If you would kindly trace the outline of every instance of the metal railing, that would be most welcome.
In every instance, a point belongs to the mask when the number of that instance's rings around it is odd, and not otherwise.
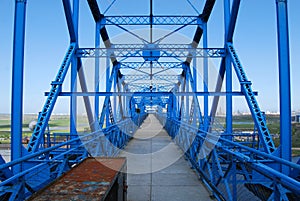
[[[300,165],[284,160],[272,154],[269,154],[262,151],[225,138],[219,131],[213,130],[209,133],[194,127],[189,124],[173,119],[169,118],[165,115],[157,115],[160,121],[174,141],[182,148],[191,165],[196,171],[201,179],[207,186],[218,200],[243,200],[247,199],[260,200],[299,200],[300,196],[300,182],[290,176],[280,172],[280,167],[285,166],[294,170],[300,170]]]

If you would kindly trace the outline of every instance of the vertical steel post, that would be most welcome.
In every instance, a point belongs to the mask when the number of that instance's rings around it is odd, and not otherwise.
[[[187,119],[185,119],[188,123],[190,113],[189,108],[189,97],[187,94],[186,99],[186,111],[185,118]],[[187,73],[186,78],[186,90],[184,91],[189,92],[190,89],[189,88],[190,76],[189,78],[190,74],[191,73]],[[189,66],[186,67],[189,68]]]
[[[113,92],[117,92],[118,76],[118,69],[113,69],[117,72],[114,73],[113,81],[114,79],[113,84]],[[113,96],[113,106],[112,104],[113,110],[112,110],[113,112],[114,117],[115,115],[115,120],[117,120],[117,113],[116,115],[117,109],[117,96]]]
[[[291,161],[291,102],[290,79],[290,72],[289,49],[289,44],[288,25],[287,4],[287,0],[276,0],[277,21],[278,43],[279,72],[279,82],[280,104],[280,134],[281,154],[281,158],[286,160]],[[290,168],[286,166],[282,166],[281,168],[281,172],[289,176]]]
[[[196,54],[194,54],[193,61],[193,75],[194,87],[193,85],[194,92],[197,92],[198,91],[197,80],[197,59]],[[196,117],[197,114],[196,109],[198,106],[197,104],[197,107],[195,103],[198,102],[198,96],[194,96],[192,100],[194,101],[194,106],[195,104],[194,109],[193,115],[192,119],[193,117],[193,122],[197,122],[194,120],[198,117]],[[197,101],[195,100],[196,98],[197,100]]]
[[[70,107],[70,138],[72,139],[76,138],[77,130],[76,131],[77,123],[77,97],[72,95],[71,94]],[[72,59],[71,70],[71,92],[77,92],[77,78],[78,62],[78,58],[74,55]],[[73,0],[73,14],[72,18],[76,37],[76,47],[78,47],[78,28],[79,8],[79,0]]]
[[[78,45],[78,31],[79,15],[79,0],[73,0],[73,14],[72,18],[73,22],[75,35],[77,40],[76,39]]]
[[[172,108],[172,112],[171,110],[172,115],[172,119],[178,119],[178,109],[179,99],[179,95],[178,97],[178,101],[176,101],[176,97],[173,93]],[[178,92],[179,90],[177,89],[180,89],[176,86],[175,90],[173,91]]]
[[[128,98],[129,100],[128,96],[123,96],[124,98],[124,113],[126,118],[130,116],[129,113],[129,103]],[[129,92],[128,87],[128,86],[126,83],[124,86],[124,92]]]
[[[203,64],[204,68],[203,69],[203,78],[204,76],[203,83],[203,87],[204,92],[208,92],[208,60],[206,52],[205,52],[203,60]],[[204,96],[204,127],[205,131],[207,129],[209,125],[208,114],[208,96],[206,93]],[[208,48],[208,38],[207,27],[207,23],[203,23],[202,30],[203,28],[203,49]]]
[[[110,59],[108,55],[106,58],[106,92],[110,92],[110,86],[109,88],[110,84],[109,82],[110,76]],[[105,112],[106,116],[106,127],[110,124],[109,119],[109,115],[108,108]],[[109,53],[106,54],[109,55]]]
[[[96,54],[95,61],[95,92],[99,92],[99,83],[100,63],[99,52],[97,49],[95,53]],[[100,48],[100,22],[96,22],[95,33],[95,48]],[[95,96],[95,102],[94,106],[95,112],[95,118],[94,116],[95,122],[98,122],[99,116],[99,96]]]
[[[24,54],[25,32],[26,5],[26,0],[15,0],[15,9],[14,30],[13,53],[12,79],[12,90],[11,121],[11,159],[12,161],[22,157],[22,126],[23,120],[22,122],[23,114],[23,81],[24,59]],[[22,168],[21,163],[13,167],[13,173],[15,174],[21,172]]]
[[[154,43],[153,42],[153,0],[150,0],[150,44]]]
[[[231,135],[232,131],[232,94],[231,96],[232,88],[232,69],[230,55],[228,54],[225,59],[226,79],[226,124],[226,133]],[[230,0],[224,0],[224,15],[225,39],[225,46],[228,41],[227,42],[227,37],[229,29],[230,17]]]
[[[194,92],[197,92],[197,60],[196,53],[193,58],[193,76],[194,86],[193,89],[194,87]]]

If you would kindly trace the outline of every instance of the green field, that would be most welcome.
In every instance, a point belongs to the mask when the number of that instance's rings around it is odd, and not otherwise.
[[[49,122],[50,133],[68,133],[69,131],[70,120],[68,115],[52,115],[52,116]],[[0,143],[10,143],[10,136],[11,132],[10,123],[10,115],[4,114],[0,114]],[[26,114],[23,118],[23,138],[29,137],[31,136],[32,132],[29,128],[29,123],[34,120],[36,121],[37,119],[37,115]],[[79,126],[77,127],[78,132],[82,132],[88,130],[88,122],[86,117],[82,116],[77,118],[77,122]]]
[[[243,131],[248,130],[253,130],[254,126],[254,123],[250,124],[248,123],[252,121],[250,115],[246,115],[244,116],[234,116],[233,119],[233,127],[235,131],[239,130]],[[279,115],[266,115],[267,125],[269,130],[271,134],[280,134],[280,119]],[[300,123],[293,123],[292,126],[292,147],[300,147]],[[280,145],[279,144],[280,139],[279,138],[275,138],[274,141],[276,146]],[[240,122],[238,124],[234,123],[236,122]],[[245,122],[244,124],[242,123]]]
[[[253,130],[254,126],[254,122],[250,124],[249,122],[253,122],[251,116],[249,115],[243,115],[239,116],[234,116],[233,119],[233,129],[236,131],[240,131]],[[266,115],[266,119],[268,128],[271,134],[280,134],[280,119],[279,115]],[[300,147],[300,123],[292,123],[292,147]],[[276,146],[277,147],[280,143],[280,138],[273,138],[274,142]],[[298,150],[293,150],[293,155],[300,155],[300,151]],[[236,121],[237,122],[239,123],[237,125]]]

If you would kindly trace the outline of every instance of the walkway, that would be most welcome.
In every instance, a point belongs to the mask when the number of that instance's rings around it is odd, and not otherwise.
[[[183,158],[183,153],[173,142],[154,115],[150,114],[136,133],[133,139],[129,143],[121,154],[121,156],[127,156],[127,167],[128,177],[127,181],[128,185],[128,201],[178,201],[188,201],[211,200],[208,192],[201,182],[199,180],[195,172],[189,167],[188,162]]]

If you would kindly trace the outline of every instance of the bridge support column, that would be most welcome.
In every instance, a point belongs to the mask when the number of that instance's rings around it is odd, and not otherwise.
[[[189,98],[191,97],[187,96],[186,97],[186,109],[185,116],[185,120],[188,122],[189,117],[190,113],[189,102]],[[186,77],[186,87],[185,91],[188,92],[189,92],[190,88],[189,89],[190,78],[190,74],[187,74]]]
[[[203,88],[204,92],[208,92],[208,57],[207,59],[206,54],[205,52],[205,56],[203,59]],[[208,95],[204,95],[204,125],[205,125],[204,129],[207,130],[209,126],[210,120],[209,122],[208,115]],[[207,23],[203,23],[202,27],[203,31],[203,48],[208,48],[208,38],[207,27]]]
[[[100,63],[99,52],[100,51],[96,50],[95,65],[95,92],[99,92],[99,87],[100,81],[99,83]],[[96,25],[95,30],[96,28],[95,35],[95,48],[100,48],[100,22],[96,22]],[[98,122],[99,116],[99,96],[95,96],[95,102],[94,106],[95,112],[95,118],[94,116],[95,122]]]
[[[231,96],[232,88],[232,71],[231,60],[229,55],[226,55],[225,61],[226,77],[226,93],[227,91],[226,98],[226,133],[228,134],[232,134],[232,94]],[[225,41],[227,40],[228,30],[229,30],[230,16],[230,0],[225,0],[224,3],[224,19],[225,25],[224,23],[225,31]],[[228,137],[228,138],[232,139],[229,137]]]
[[[12,161],[22,157],[22,127],[23,119],[22,121],[23,115],[23,89],[24,55],[25,29],[26,7],[26,0],[15,0],[15,9],[14,30],[13,53],[12,79],[12,94],[11,117],[11,159]],[[13,167],[13,173],[18,173],[22,171],[22,166],[23,165],[19,164]]]
[[[71,134],[70,139],[72,139],[76,138],[77,131],[76,126],[77,128],[77,97],[72,95],[70,98],[70,136]],[[72,59],[71,72],[71,91],[73,92],[77,92],[77,76],[78,62],[78,58],[75,56],[74,55]],[[74,29],[77,41],[76,40],[77,45],[76,45],[78,48],[78,28],[79,8],[79,0],[73,0],[73,14],[72,18],[73,18]]]
[[[106,59],[106,92],[110,92],[110,90],[111,90],[109,86],[110,86],[110,80],[109,82],[110,78],[110,59],[108,56]],[[108,109],[106,112],[105,110],[106,118],[106,128],[110,123],[109,118],[109,114]]]
[[[291,102],[290,79],[290,72],[289,49],[288,22],[287,7],[287,0],[276,0],[277,20],[278,44],[279,71],[279,84],[280,106],[280,130],[281,158],[286,160],[291,161]],[[290,168],[286,166],[281,166],[281,172],[287,175],[290,173]]]

